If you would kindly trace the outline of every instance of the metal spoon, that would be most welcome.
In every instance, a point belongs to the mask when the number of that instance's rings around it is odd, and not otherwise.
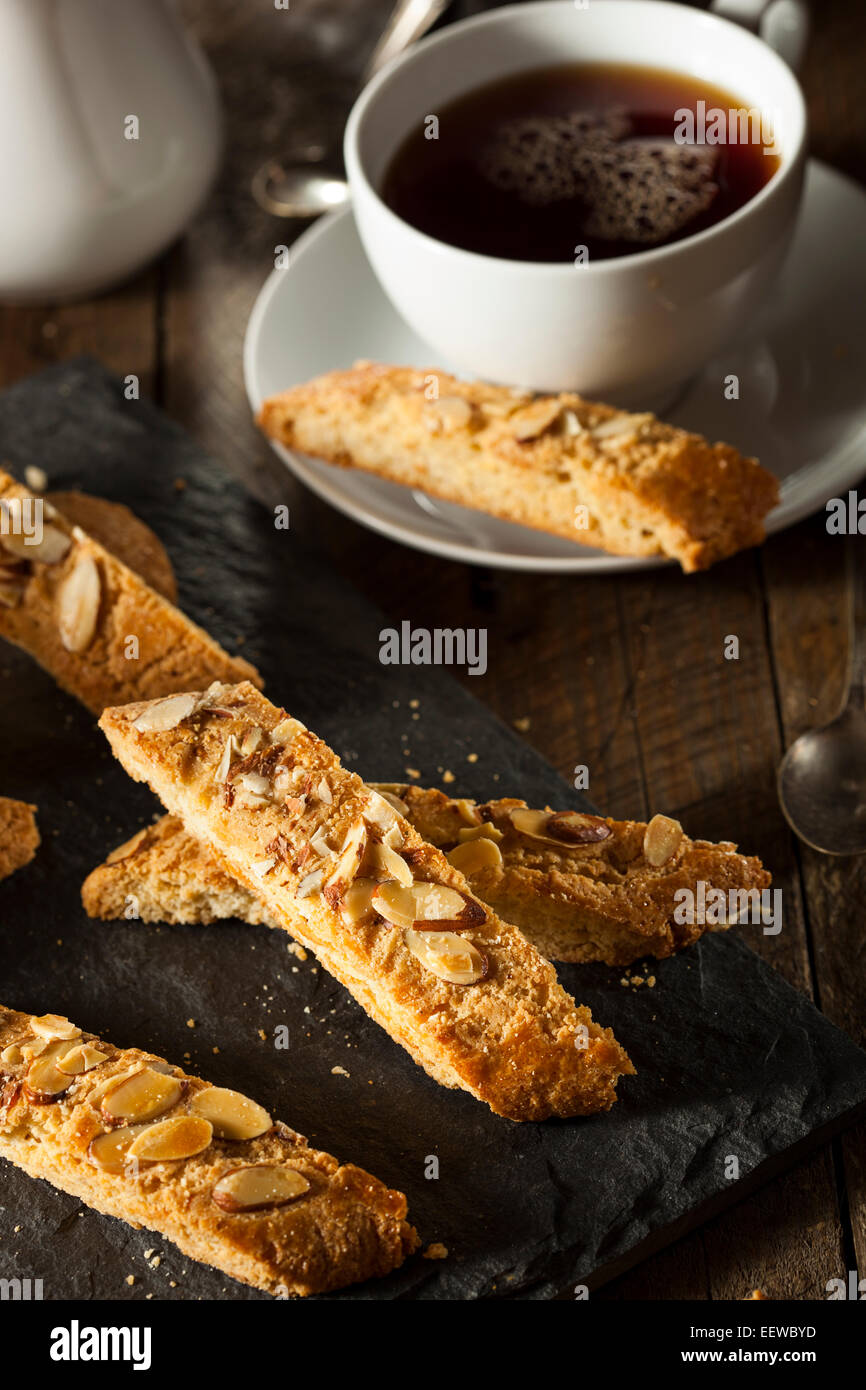
[[[312,218],[341,206],[349,200],[349,189],[341,167],[323,166],[322,161],[327,152],[316,146],[314,154],[304,150],[299,162],[284,166],[277,160],[270,160],[258,169],[252,180],[252,194],[263,209],[277,216],[293,218]],[[365,86],[377,72],[429,29],[447,8],[451,0],[399,0],[383,33],[362,74],[361,87]]]
[[[782,810],[795,833],[812,847],[827,854],[854,855],[866,852],[866,563],[855,547],[863,548],[863,540],[854,534],[848,541],[848,562],[851,585],[851,598],[848,690],[842,710],[828,726],[802,734],[788,750],[778,769],[778,787]]]

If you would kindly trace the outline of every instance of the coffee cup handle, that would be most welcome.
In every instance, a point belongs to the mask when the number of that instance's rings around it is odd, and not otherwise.
[[[713,13],[742,25],[758,35],[782,57],[796,73],[801,65],[809,33],[809,11],[805,0],[711,0],[710,8]]]

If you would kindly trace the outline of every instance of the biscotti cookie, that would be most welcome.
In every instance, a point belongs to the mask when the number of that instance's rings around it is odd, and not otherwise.
[[[748,909],[772,880],[757,858],[738,854],[734,844],[689,839],[675,820],[658,815],[648,824],[563,812],[531,810],[522,800],[502,799],[482,804],[411,785],[372,783],[426,840],[440,848],[465,877],[472,891],[506,920],[518,926],[542,954],[552,960],[627,965],[644,956],[664,958],[693,943],[707,930],[721,930],[732,923],[717,911],[689,914],[688,901],[718,893]],[[260,900],[238,883],[214,857],[191,837],[177,818],[167,816],[119,848],[87,878],[82,890],[83,903],[90,916],[111,920],[126,915],[131,901],[142,920],[178,923],[207,923],[231,917],[272,924]]]
[[[514,522],[618,554],[675,557],[686,571],[698,570],[764,539],[764,517],[780,498],[776,478],[732,447],[662,423],[649,413],[632,414],[570,394],[538,397],[481,382],[466,383],[440,371],[357,363],[353,369],[332,372],[265,401],[257,419],[264,432],[279,443],[336,464],[368,471],[388,480]]]
[[[427,840],[445,850],[448,859],[464,873],[473,891],[506,919],[516,924],[548,959],[575,962],[599,961],[623,967],[644,956],[664,958],[696,941],[705,931],[723,929],[735,919],[695,910],[701,900],[713,903],[713,890],[746,910],[772,881],[759,859],[737,853],[734,843],[692,840],[675,819],[656,814],[649,823],[616,820],[572,811],[533,810],[522,800],[504,798],[482,803],[448,797],[440,791],[401,784],[377,786]]]
[[[116,848],[103,863],[90,873],[82,886],[82,904],[90,917],[105,920],[128,919],[176,924],[206,924],[234,917],[255,924],[276,925],[259,898],[236,880],[210,850],[189,834],[176,816],[165,815]]]
[[[40,837],[35,818],[36,806],[20,801],[0,796],[0,881],[32,861],[40,844]]]
[[[57,509],[69,524],[78,527],[103,546],[158,593],[173,603],[177,601],[177,586],[172,564],[164,547],[154,532],[124,504],[76,491],[47,493],[46,500]]]
[[[136,1048],[120,1050],[53,1014],[35,1017],[0,1006],[0,1155],[36,1178],[42,1178],[103,1213],[162,1234],[192,1258],[264,1291],[282,1296],[324,1292],[392,1271],[418,1246],[416,1233],[406,1220],[406,1199],[366,1172],[308,1147],[307,1141],[239,1092],[214,1086]]]
[[[243,659],[230,656],[212,638],[86,533],[68,524],[62,515],[0,470],[0,635],[28,651],[64,688],[97,714],[108,705],[167,694],[215,679],[260,681],[256,670]],[[39,543],[29,544],[28,531]]]
[[[248,682],[105,711],[99,724],[129,775],[148,784],[192,835],[213,849],[248,890],[257,893],[270,915],[318,958],[384,1028],[441,1084],[466,1089],[501,1115],[520,1120],[593,1113],[614,1104],[617,1079],[633,1067],[609,1030],[604,1030],[560,988],[553,968],[520,933],[473,897],[463,876],[386,801],[346,769],[323,741],[269,702]]]

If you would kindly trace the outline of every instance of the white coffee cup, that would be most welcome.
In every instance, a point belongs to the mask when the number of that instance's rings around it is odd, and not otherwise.
[[[544,0],[495,10],[447,28],[415,46],[372,81],[357,100],[346,128],[345,157],[359,232],[371,264],[389,298],[442,365],[495,381],[542,390],[572,389],[626,404],[654,405],[690,376],[751,320],[770,287],[792,237],[801,194],[805,155],[806,115],[802,93],[789,67],[768,44],[734,23],[683,5],[653,0],[592,0],[585,9],[571,0]],[[619,258],[579,264],[510,261],[454,248],[417,230],[385,206],[379,191],[388,164],[408,133],[458,97],[511,74],[570,61],[628,63],[684,72],[718,87],[771,117],[780,168],[751,201],[721,222],[679,242]]]

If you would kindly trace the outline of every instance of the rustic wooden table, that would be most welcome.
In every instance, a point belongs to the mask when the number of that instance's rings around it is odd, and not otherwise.
[[[821,515],[708,572],[688,579],[670,569],[600,578],[511,575],[449,564],[375,537],[324,506],[280,473],[280,496],[291,503],[293,528],[315,536],[335,567],[393,617],[429,627],[462,624],[490,629],[489,669],[469,687],[506,721],[529,721],[524,735],[569,779],[576,763],[589,764],[593,801],[613,816],[643,818],[659,809],[677,816],[695,836],[733,839],[765,860],[784,894],[785,926],[779,937],[750,936],[756,949],[852,1037],[865,1044],[866,953],[862,929],[866,860],[831,860],[810,851],[791,837],[777,803],[774,773],[783,750],[800,732],[833,716],[846,667],[847,607],[843,542],[827,535]],[[218,71],[227,109],[227,155],[220,186],[185,238],[155,266],[114,293],[76,304],[0,310],[0,385],[79,353],[92,353],[120,374],[136,373],[146,391],[209,449],[217,460],[265,495],[273,495],[276,464],[250,423],[240,367],[247,316],[279,244],[301,230],[261,213],[249,195],[250,176],[264,156],[278,152],[287,129],[300,138],[337,137],[358,67],[389,4],[346,0],[293,0],[289,12],[277,12],[272,0],[184,0],[184,11]],[[848,1134],[741,1204],[608,1286],[596,1296],[611,1299],[738,1299],[758,1285],[772,1298],[824,1298],[827,1280],[866,1265],[866,1127]],[[866,24],[862,0],[821,0],[803,80],[811,110],[813,153],[866,182],[866,119],[861,70]],[[340,5],[353,9],[359,28],[350,44],[341,29]],[[740,660],[724,660],[724,638],[739,636]]]

